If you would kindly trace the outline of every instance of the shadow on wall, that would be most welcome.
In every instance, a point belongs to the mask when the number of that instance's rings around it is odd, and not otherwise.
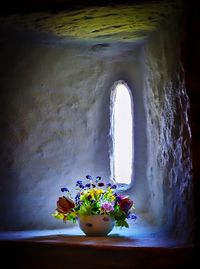
[[[11,39],[4,39],[1,44],[1,55],[2,63],[0,72],[1,96],[1,121],[2,125],[1,140],[1,185],[0,192],[1,210],[6,213],[0,224],[2,229],[15,230],[28,229],[66,227],[57,223],[50,215],[55,208],[55,203],[64,182],[69,186],[74,185],[72,181],[89,174],[98,174],[108,179],[110,175],[108,134],[110,127],[109,111],[110,93],[113,82],[123,78],[132,90],[135,105],[134,110],[135,121],[134,125],[135,151],[134,174],[135,178],[133,186],[126,192],[134,197],[138,214],[144,214],[149,222],[156,227],[162,227],[176,236],[188,239],[192,233],[193,209],[190,142],[191,138],[188,116],[189,101],[187,96],[177,43],[177,36],[181,36],[179,28],[171,30],[163,29],[152,35],[146,42],[121,45],[111,44],[94,51],[90,42],[63,42],[55,37],[49,41],[46,36],[34,39],[34,33],[31,41],[25,40],[22,31],[18,39],[12,38],[12,32],[8,33]],[[8,193],[12,198],[8,208]]]

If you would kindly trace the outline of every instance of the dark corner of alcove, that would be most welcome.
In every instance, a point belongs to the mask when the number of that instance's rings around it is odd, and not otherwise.
[[[200,188],[200,171],[199,167],[200,149],[200,124],[199,117],[200,113],[199,106],[200,96],[199,92],[200,84],[200,80],[198,72],[199,68],[200,54],[196,52],[200,49],[200,41],[199,37],[200,29],[200,21],[198,11],[200,7],[200,3],[197,1],[183,1],[185,5],[186,22],[185,27],[185,31],[183,35],[183,42],[181,43],[182,55],[182,59],[185,71],[185,81],[190,103],[189,121],[190,121],[192,137],[191,146],[192,153],[193,171],[193,179],[194,211],[195,212],[194,219],[194,245],[198,250],[200,247],[200,233],[199,229],[200,225],[200,210],[199,206]]]
[[[200,37],[199,1],[178,0],[174,1],[94,0],[19,0],[5,2],[0,8],[0,131],[0,246],[2,259],[12,252],[12,258],[5,260],[8,265],[20,268],[79,268],[152,269],[169,269],[198,268],[197,252],[200,246],[200,164],[200,122],[199,118],[200,90],[199,68],[200,58]],[[86,237],[75,225],[56,220],[50,214],[54,212],[61,187],[66,184],[71,189],[75,181],[88,174],[99,175],[109,182],[111,172],[110,163],[110,109],[111,91],[118,80],[125,82],[130,90],[133,99],[134,139],[133,178],[131,186],[123,193],[132,197],[135,203],[137,219],[129,228],[120,230],[116,228],[106,237]]]

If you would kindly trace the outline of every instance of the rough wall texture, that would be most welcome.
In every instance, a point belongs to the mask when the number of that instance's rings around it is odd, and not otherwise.
[[[200,168],[199,164],[200,156],[200,105],[199,107],[200,101],[200,82],[199,69],[200,55],[199,51],[200,45],[200,20],[199,15],[200,3],[196,1],[189,2],[185,1],[188,4],[186,5],[187,11],[187,21],[184,38],[182,44],[182,59],[184,64],[186,85],[187,91],[189,96],[191,109],[190,108],[189,118],[191,126],[192,136],[192,149],[193,171],[193,179],[194,189],[193,193],[194,197],[194,202],[195,216],[194,220],[195,224],[195,235],[194,237],[195,245],[199,247],[200,245],[200,209],[199,205],[200,191]]]
[[[23,38],[18,34],[16,38],[7,39],[1,50],[1,57],[3,64],[1,68],[1,92],[2,108],[1,119],[3,126],[1,134],[1,205],[3,206],[4,216],[1,222],[2,229],[41,228],[66,226],[56,221],[50,215],[55,209],[55,203],[60,192],[60,188],[66,183],[70,189],[74,185],[74,181],[83,177],[89,173],[95,176],[100,175],[108,180],[110,175],[109,156],[109,136],[110,121],[109,116],[110,90],[116,80],[123,79],[130,83],[136,103],[136,110],[141,111],[136,118],[139,123],[144,121],[144,107],[142,95],[142,81],[140,69],[141,57],[139,45],[129,46],[88,44],[50,41],[45,39],[38,39],[35,43],[31,40]],[[142,162],[144,154],[139,153],[145,136],[140,134],[144,127],[143,123],[137,129],[138,141],[136,175],[140,183],[146,181]],[[8,211],[7,209],[8,193],[12,197]],[[141,200],[137,209],[145,207]]]
[[[86,8],[72,8],[64,9],[59,12],[38,12],[19,15],[21,14],[14,14],[7,17],[0,17],[1,24],[15,24],[28,29],[36,29],[43,32],[56,34],[57,36],[70,38],[71,39],[77,39],[90,40],[94,39],[111,41],[116,40],[117,42],[122,41],[131,41],[143,39],[149,35],[153,31],[160,27],[163,21],[172,20],[175,16],[177,24],[181,8],[181,1],[153,1],[149,3],[131,4],[115,5],[108,2],[107,5],[95,7],[94,5]]]
[[[193,196],[191,149],[191,132],[188,120],[189,102],[184,81],[184,72],[180,59],[180,50],[176,41],[179,32],[174,30],[174,34],[170,33],[164,28],[160,33],[150,41],[145,49],[146,58],[146,86],[148,90],[145,96],[147,113],[148,136],[148,180],[150,191],[153,219],[160,219],[160,225],[170,230],[175,236],[186,236],[189,240],[193,229]]]
[[[110,175],[109,158],[109,141],[108,137],[110,125],[109,113],[110,91],[115,81],[122,79],[126,81],[133,93],[135,122],[134,127],[135,148],[134,185],[126,192],[134,197],[139,216],[145,214],[148,220],[155,225],[167,230],[173,230],[179,236],[189,236],[190,232],[188,218],[192,219],[192,196],[190,142],[190,130],[187,118],[188,109],[189,105],[182,74],[177,38],[180,38],[179,28],[168,31],[168,24],[141,41],[141,36],[137,41],[127,42],[108,42],[71,40],[42,33],[37,33],[18,28],[14,29],[8,25],[1,27],[1,48],[0,52],[1,62],[0,72],[1,100],[1,124],[2,128],[0,144],[1,150],[0,154],[1,162],[0,208],[3,213],[0,228],[8,230],[65,227],[66,225],[56,221],[50,215],[55,207],[55,202],[60,192],[60,188],[66,183],[71,190],[74,185],[74,181],[83,177],[87,174],[98,175],[108,179]]]

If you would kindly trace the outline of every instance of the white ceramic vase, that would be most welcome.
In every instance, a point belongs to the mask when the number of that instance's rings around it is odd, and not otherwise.
[[[87,216],[79,216],[78,221],[80,229],[87,235],[90,236],[105,236],[109,234],[112,230],[114,226],[115,222],[115,220],[109,216],[107,215],[91,215]]]

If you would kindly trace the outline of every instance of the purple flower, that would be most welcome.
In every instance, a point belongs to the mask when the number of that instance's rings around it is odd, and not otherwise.
[[[90,188],[90,185],[92,184],[88,183],[85,185],[85,187]]]
[[[107,213],[114,211],[114,207],[112,203],[108,202],[104,203],[103,202],[102,207],[103,211]]]
[[[111,186],[112,189],[116,189],[117,188],[117,184],[116,186],[115,184]]]
[[[101,177],[99,176],[96,177],[97,180],[101,180]]]
[[[136,220],[137,218],[137,216],[133,214],[130,214],[130,219]]]
[[[75,202],[77,206],[80,206],[82,203],[82,201],[80,201],[80,193],[76,193],[78,194],[75,196]]]
[[[123,199],[119,196],[121,195],[117,195],[116,197],[116,201],[119,202]]]
[[[91,179],[93,178],[89,175],[87,175],[86,177],[87,179]]]
[[[69,190],[65,187],[63,187],[62,189],[61,187],[61,192],[66,192],[64,191],[69,192]]]
[[[83,184],[81,180],[79,180],[76,182],[76,186],[77,186],[82,189],[84,188]]]
[[[127,213],[126,216],[128,219],[136,220],[137,218],[137,216],[135,214]]]
[[[111,187],[112,185],[113,184],[109,183],[108,182],[107,187]]]
[[[80,193],[78,193],[75,197],[75,201],[78,202],[80,199]]]

